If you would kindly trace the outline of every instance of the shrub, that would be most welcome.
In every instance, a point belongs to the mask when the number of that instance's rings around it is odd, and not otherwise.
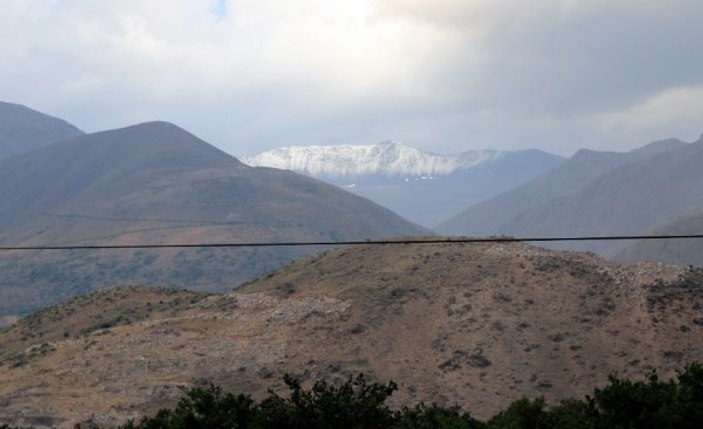
[[[583,399],[569,399],[551,407],[547,406],[543,398],[517,400],[485,423],[473,418],[458,407],[444,407],[422,404],[393,411],[384,403],[397,388],[395,383],[368,383],[363,375],[349,378],[346,382],[336,385],[321,381],[314,384],[310,390],[303,389],[297,380],[289,376],[283,378],[290,393],[285,397],[272,392],[258,404],[248,395],[226,393],[214,385],[189,391],[174,409],[162,409],[154,417],[144,420],[138,427],[149,429],[221,428],[244,429],[523,429],[597,429],[606,428],[639,429],[703,429],[703,365],[691,364],[678,372],[676,380],[660,381],[656,373],[651,373],[645,381],[632,381],[611,376],[608,385]],[[135,428],[134,423],[130,423],[124,428]],[[10,429],[1,425],[0,429]]]

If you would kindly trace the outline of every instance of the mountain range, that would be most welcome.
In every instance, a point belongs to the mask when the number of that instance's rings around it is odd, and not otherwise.
[[[0,161],[0,244],[8,246],[54,244],[114,244],[228,241],[354,240],[430,233],[368,200],[308,177],[279,169],[249,166],[168,122],[152,122],[116,130],[87,134],[64,121],[15,104],[1,103],[0,108],[0,139],[10,156]],[[619,235],[674,231],[700,234],[699,218],[703,217],[703,174],[698,167],[703,161],[703,141],[690,143],[668,138],[626,153],[580,150],[567,160],[536,150],[511,152],[477,151],[453,155],[433,155],[393,142],[362,146],[284,148],[245,159],[250,164],[271,164],[315,176],[374,200],[427,225],[478,200],[485,198],[437,227],[443,234],[537,236]],[[249,280],[301,256],[321,249],[260,248],[252,249],[206,249],[54,252],[48,251],[4,252],[0,257],[0,317],[26,313],[95,288],[129,283],[187,287],[199,290],[223,290]],[[649,259],[682,264],[701,264],[694,242],[633,243],[625,241],[561,244],[554,247],[593,251],[626,262]]]
[[[448,155],[439,155],[421,151],[394,141],[388,141],[373,145],[303,146],[284,147],[261,153],[255,156],[240,157],[244,163],[254,166],[265,166],[291,170],[320,179],[370,199],[421,225],[430,228],[458,213],[469,205],[508,190],[556,167],[563,161],[561,157],[537,150],[510,151],[480,150]]]
[[[396,407],[421,401],[461,406],[483,419],[523,395],[554,401],[584,394],[605,383],[609,373],[640,377],[656,368],[662,377],[703,356],[703,271],[699,268],[637,262],[644,259],[701,265],[699,241],[570,244],[627,262],[625,266],[590,253],[550,250],[519,243],[368,244],[330,250],[286,247],[104,250],[17,250],[0,252],[0,318],[13,325],[0,331],[0,423],[46,427],[111,426],[173,404],[187,388],[215,382],[227,389],[261,396],[269,389],[281,391],[283,374],[291,374],[308,385],[319,378],[337,382],[362,371],[372,379],[397,380]],[[299,170],[334,184],[279,168],[249,166],[169,122],[151,122],[88,135],[61,120],[6,102],[0,108],[0,246],[176,244],[363,240],[404,236],[427,237],[432,233],[367,199],[332,184],[387,202],[393,210],[430,224],[451,212],[460,213],[438,227],[445,234],[542,236],[662,233],[700,233],[703,219],[703,138],[693,144],[669,138],[626,153],[581,150],[566,160],[537,150],[516,152],[479,151],[450,156],[427,154],[391,141],[372,146],[281,150],[270,156],[289,163],[278,167]]]
[[[369,201],[317,180],[283,170],[250,167],[174,125],[166,122],[150,122],[116,130],[80,135],[0,161],[0,243],[5,246],[148,244],[359,240],[429,233],[422,228]],[[320,248],[292,248],[191,249],[98,251],[15,251],[0,253],[0,315],[23,314],[97,288],[123,284],[145,284],[208,290],[226,290]]]
[[[250,393],[259,399],[270,388],[281,392],[283,374],[290,374],[309,386],[314,380],[342,381],[362,371],[370,380],[397,381],[399,389],[392,397],[394,407],[424,402],[460,406],[483,419],[524,395],[553,402],[569,397],[580,397],[605,384],[610,373],[642,380],[655,367],[660,377],[668,377],[688,362],[703,360],[703,317],[703,272],[656,264],[618,265],[590,254],[551,251],[523,244],[471,244],[365,245],[343,248],[300,260],[237,291],[215,294],[148,288],[123,287],[86,295],[27,317],[0,334],[0,423],[64,427],[80,423],[104,427],[155,412],[161,406],[172,406],[187,388],[215,383],[229,391]]]

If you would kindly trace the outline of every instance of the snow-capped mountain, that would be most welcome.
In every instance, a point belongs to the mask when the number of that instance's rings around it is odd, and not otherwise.
[[[253,166],[264,166],[291,170],[315,177],[326,177],[349,178],[373,175],[412,177],[431,177],[448,175],[460,169],[467,169],[490,164],[503,156],[506,152],[491,150],[480,150],[448,155],[441,155],[424,152],[394,141],[388,141],[372,145],[306,146],[295,146],[279,148],[250,157],[239,157],[244,162]]]
[[[404,217],[428,228],[433,227],[470,206],[528,181],[552,169],[562,162],[563,158],[537,150],[511,151],[481,150],[448,155],[441,155],[424,152],[397,142],[389,141],[371,145],[299,146],[279,148],[256,155],[238,157],[241,161],[252,166],[271,167],[291,170],[321,179],[387,207]]]

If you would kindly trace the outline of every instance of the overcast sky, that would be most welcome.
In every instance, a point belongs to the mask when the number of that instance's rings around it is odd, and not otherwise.
[[[89,132],[158,119],[171,121],[232,154],[254,153],[283,145],[365,143],[393,139],[430,151],[444,153],[483,148],[510,149],[537,147],[568,156],[580,147],[623,151],[667,136],[693,141],[703,132],[703,0],[119,0],[2,0],[0,11],[0,100],[19,103],[65,119]]]

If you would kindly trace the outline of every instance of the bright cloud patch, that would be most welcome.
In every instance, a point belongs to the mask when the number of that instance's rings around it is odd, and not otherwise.
[[[91,131],[154,119],[173,120],[232,153],[257,152],[280,145],[367,142],[398,139],[427,150],[453,152],[486,147],[511,149],[536,146],[567,153],[596,140],[616,149],[641,145],[640,121],[625,119],[617,129],[595,119],[618,112],[647,112],[657,109],[657,130],[676,137],[699,124],[688,115],[680,116],[672,103],[651,101],[664,93],[678,99],[692,99],[670,92],[703,86],[703,26],[689,24],[703,19],[703,3],[680,0],[665,2],[536,0],[527,5],[491,0],[336,0],[216,0],[122,0],[118,2],[6,0],[0,22],[0,92],[5,100],[24,103],[66,118]]]

